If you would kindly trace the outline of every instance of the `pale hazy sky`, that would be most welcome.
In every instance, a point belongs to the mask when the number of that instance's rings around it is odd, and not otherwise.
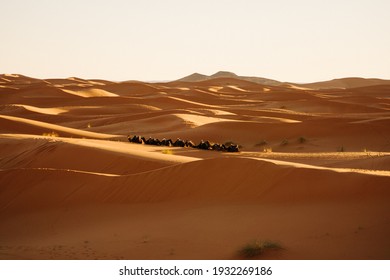
[[[17,73],[40,78],[77,76],[84,78],[101,78],[113,80],[165,80],[176,79],[194,72],[210,74],[220,70],[232,71],[240,75],[252,75],[293,82],[309,82],[350,76],[373,77],[390,79],[390,0],[250,0],[232,1],[212,0],[204,1],[168,0],[142,1],[124,0],[96,1],[82,0],[24,0],[0,0],[0,73]]]

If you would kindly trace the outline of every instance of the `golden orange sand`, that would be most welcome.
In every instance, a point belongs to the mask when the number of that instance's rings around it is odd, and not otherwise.
[[[1,75],[0,95],[0,259],[230,259],[243,258],[237,252],[253,240],[270,240],[280,243],[283,248],[256,257],[268,259],[390,259],[390,87],[385,85],[342,89],[317,90],[298,85],[266,86],[234,78],[221,78],[198,82],[143,83],[139,82],[115,82],[74,78],[41,80],[18,75]],[[202,139],[220,143],[231,141],[241,144],[241,153],[225,153],[187,148],[152,146],[128,143],[128,134],[174,139],[178,137],[198,142]]]

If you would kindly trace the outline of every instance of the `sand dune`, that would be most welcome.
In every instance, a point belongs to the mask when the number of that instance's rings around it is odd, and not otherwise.
[[[278,241],[284,249],[267,253],[258,257],[268,259],[390,259],[390,210],[390,88],[384,81],[361,79],[343,79],[309,85],[286,84],[262,78],[242,77],[224,71],[211,76],[197,74],[182,80],[167,83],[117,82],[76,78],[40,80],[16,74],[0,75],[0,259],[232,259],[243,258],[237,252],[247,243],[257,239]],[[129,143],[126,136],[134,134],[162,138],[200,140],[223,143],[232,141],[240,145],[240,153],[226,153],[188,148],[153,146]]]
[[[19,168],[38,168],[40,167],[49,168],[79,170],[91,172],[95,171],[116,174],[132,174],[152,170],[169,165],[174,164],[197,160],[196,158],[169,154],[162,154],[159,148],[147,146],[135,147],[135,145],[114,141],[99,141],[91,139],[86,139],[64,138],[60,137],[50,138],[42,136],[8,134],[3,134],[0,138],[1,144],[9,148],[3,153],[2,164],[2,168],[10,169]],[[78,160],[71,159],[75,155],[81,155]],[[107,162],[107,157],[112,157],[111,162]]]
[[[67,110],[62,108],[41,108],[33,106],[26,105],[20,104],[11,104],[11,106],[22,107],[30,111],[42,114],[53,115],[57,115],[62,113],[67,112]]]
[[[1,170],[6,186],[3,190],[2,203],[4,211],[11,211],[11,207],[20,212],[23,207],[27,211],[33,211],[37,208],[54,207],[63,207],[62,203],[70,204],[97,203],[118,203],[122,204],[176,201],[177,202],[188,202],[218,203],[226,201],[240,203],[308,203],[361,200],[363,198],[381,198],[389,196],[390,190],[385,184],[389,182],[390,172],[363,172],[358,170],[335,168],[321,168],[304,164],[294,164],[276,161],[236,157],[238,158],[221,158],[190,161],[182,164],[175,164],[147,171],[138,172],[133,174],[121,175],[110,173],[83,171],[61,168],[22,168]],[[62,182],[55,187],[51,187],[48,183],[59,176],[64,177]],[[30,187],[21,183],[26,177],[30,178]],[[197,176],[205,170],[210,170],[208,176]],[[36,195],[37,201],[28,201],[32,194]],[[81,198],[77,193],[79,189],[85,195]],[[238,165],[243,168],[239,171],[234,168]],[[367,183],[372,184],[369,191],[366,187]],[[16,191],[19,185],[23,185],[22,190]],[[300,181],[301,177],[305,177],[305,184]],[[42,176],[46,180],[34,180]],[[324,178],[321,182],[317,182],[318,177]],[[20,174],[17,180],[15,174]],[[286,181],[291,182],[287,186]]]
[[[87,98],[92,97],[115,97],[119,95],[103,90],[99,89],[92,89],[80,90],[76,91],[63,89],[64,92],[69,93],[74,95],[83,97]]]
[[[24,129],[23,126],[31,128],[28,131],[34,131],[38,134],[43,134],[38,131],[43,131],[43,133],[57,132],[65,135],[74,136],[96,138],[111,138],[117,135],[104,134],[85,131],[65,127],[53,124],[46,123],[38,121],[16,117],[0,115],[0,121],[3,125],[3,131],[7,126],[9,130],[12,130],[12,127],[16,126],[18,127],[15,131]]]

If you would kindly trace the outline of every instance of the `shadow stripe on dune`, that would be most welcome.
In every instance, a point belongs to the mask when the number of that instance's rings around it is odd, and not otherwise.
[[[10,171],[15,170],[34,171],[34,170],[45,171],[61,171],[73,173],[88,174],[102,176],[112,177],[123,176],[119,174],[96,172],[87,171],[68,169],[55,168],[41,167],[35,167],[33,168],[16,168],[4,169],[0,169],[0,172]]]
[[[107,197],[104,201],[125,203],[138,202],[153,202],[171,200],[205,200],[250,201],[277,202],[289,202],[304,201],[309,202],[325,200],[361,198],[365,196],[390,196],[390,188],[386,187],[390,182],[390,177],[376,176],[351,172],[341,173],[328,169],[317,169],[279,165],[275,163],[238,157],[234,158],[230,157],[199,161],[163,168],[159,170],[119,177],[114,179],[118,184],[118,189]]]
[[[372,198],[377,199],[390,199],[390,177],[369,175],[352,172],[342,173],[331,170],[317,169],[280,165],[270,162],[238,157],[228,157],[189,162],[167,167],[152,171],[136,174],[111,177],[82,172],[70,172],[62,170],[20,170],[22,169],[1,171],[0,207],[2,214],[17,212],[36,211],[45,208],[67,207],[71,205],[100,204],[120,204],[151,203],[171,201],[189,202],[193,201],[210,202],[243,203],[310,203],[344,201],[354,200],[361,201]]]
[[[346,168],[328,167],[312,165],[300,163],[284,161],[280,160],[272,159],[268,159],[252,157],[242,157],[245,158],[257,160],[264,161],[276,164],[277,165],[281,165],[294,167],[304,169],[324,170],[342,173],[356,173],[368,175],[381,176],[390,177],[390,171],[382,170],[369,170],[354,168]]]

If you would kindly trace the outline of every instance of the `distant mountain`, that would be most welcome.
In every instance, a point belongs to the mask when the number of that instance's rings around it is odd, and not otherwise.
[[[220,71],[209,76],[198,73],[194,73],[188,76],[182,78],[176,81],[183,82],[200,82],[215,79],[228,78],[236,79],[269,86],[294,87],[305,89],[311,89],[315,90],[324,89],[344,89],[365,87],[385,85],[390,85],[390,80],[374,78],[370,78],[350,77],[310,83],[300,83],[282,82],[275,80],[260,77],[240,76],[234,73],[226,71]],[[116,82],[96,79],[85,79],[74,77],[64,79],[60,78],[56,79],[39,79],[26,76],[19,74],[0,74],[0,86],[10,84],[24,86],[37,86],[41,84],[50,84],[54,83],[69,84],[93,84],[97,85],[101,84],[105,85],[112,84],[116,84]],[[129,81],[121,82],[124,83],[133,83],[136,81]],[[157,81],[160,82],[169,82],[167,81]]]
[[[196,82],[205,81],[218,78],[232,78],[244,80],[260,84],[266,85],[277,86],[282,84],[282,83],[278,81],[265,78],[257,77],[239,76],[234,73],[225,71],[219,71],[214,74],[209,76],[197,73],[192,74],[188,76],[182,78],[176,81],[187,82]]]
[[[384,85],[390,85],[390,80],[386,80],[373,78],[368,79],[366,78],[353,77],[349,78],[334,79],[332,80],[319,82],[302,84],[292,83],[288,83],[288,84],[301,87],[312,89],[343,89],[363,87],[369,86]]]
[[[327,81],[316,82],[312,83],[304,83],[300,84],[298,83],[282,82],[275,80],[259,77],[239,76],[234,73],[225,71],[221,71],[209,76],[197,73],[192,74],[176,81],[189,82],[198,82],[205,81],[218,78],[232,78],[239,79],[265,85],[274,86],[293,86],[301,88],[314,89],[343,89],[363,87],[369,86],[384,85],[390,85],[390,80],[379,79],[373,78],[366,78],[354,77],[335,79]]]
[[[226,71],[220,71],[210,76],[209,77],[213,79],[214,78],[240,78],[239,76],[234,73]]]
[[[196,73],[192,73],[194,74],[189,75],[178,80],[176,81],[191,82],[197,82],[204,81],[210,79],[210,77],[202,74]]]

